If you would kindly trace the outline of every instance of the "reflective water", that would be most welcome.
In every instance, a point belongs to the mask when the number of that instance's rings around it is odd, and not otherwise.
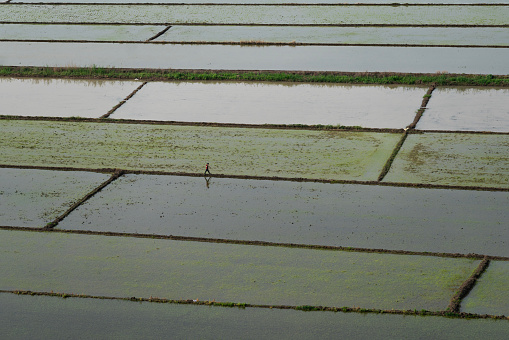
[[[68,216],[58,227],[64,229],[75,229],[245,240],[384,249],[460,253],[475,253],[504,256],[509,256],[509,232],[506,227],[506,222],[509,218],[509,193],[427,189],[309,183],[280,182],[210,178],[137,175],[127,175],[112,183]]]
[[[89,299],[65,299],[53,297],[16,295],[0,292],[0,318],[4,321],[0,333],[3,339],[75,338],[78,333],[85,338],[102,339],[116,337],[124,339],[156,339],[167,338],[169,333],[173,338],[189,338],[212,339],[226,338],[259,339],[290,339],[347,337],[351,339],[377,339],[400,338],[427,339],[432,338],[471,339],[487,337],[494,339],[503,339],[507,333],[507,321],[486,319],[455,319],[439,317],[422,317],[382,314],[340,313],[248,308],[244,309],[187,305],[182,305]]]
[[[291,70],[324,71],[366,71],[432,73],[439,72],[481,74],[509,74],[509,49],[501,48],[433,48],[377,47],[306,46],[293,47],[289,46],[248,47],[242,46],[176,45],[116,44],[83,44],[0,42],[0,64],[14,66],[18,65],[35,66],[90,66],[135,68],[142,67],[150,68],[247,70]]]
[[[499,88],[485,88],[481,87],[475,88],[447,88],[441,87],[435,89],[427,106],[427,109],[417,125],[417,129],[430,130],[446,130],[479,131],[509,132],[509,89]]]
[[[111,118],[199,122],[238,123],[253,124],[325,124],[385,128],[403,128],[411,123],[426,91],[426,87],[327,85],[323,84],[259,83],[243,83],[229,82],[215,83],[193,82],[177,82],[163,83],[151,82],[111,116]]]
[[[211,42],[235,42],[314,43],[369,44],[412,44],[435,45],[496,45],[505,46],[509,45],[509,28],[416,28],[408,27],[404,28],[388,27],[268,27],[232,26],[180,26],[176,25],[155,41],[186,42],[206,41]]]
[[[144,41],[152,37],[165,28],[165,26],[137,26],[119,25],[115,26],[109,25],[40,25],[18,24],[0,24],[0,39],[27,40],[74,40],[97,41]]]
[[[0,115],[33,116],[60,117],[79,117],[98,118],[105,114],[138,87],[140,83],[132,81],[113,81],[50,79],[30,79],[0,78],[0,92],[2,96],[2,102],[0,106]]]

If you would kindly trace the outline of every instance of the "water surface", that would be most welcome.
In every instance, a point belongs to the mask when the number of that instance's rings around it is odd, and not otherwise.
[[[200,82],[152,82],[147,85],[123,106],[119,108],[110,118],[149,120],[259,124],[312,124],[355,126],[382,128],[403,128],[411,123],[427,89],[423,87],[395,86],[363,86],[316,84],[278,83],[248,83],[224,82],[220,83]]]
[[[202,45],[177,45],[117,44],[44,43],[0,42],[0,64],[7,66],[65,66],[88,67],[94,66],[104,67],[137,68],[240,70],[290,70],[313,71],[393,72],[432,73],[440,72],[478,74],[509,74],[509,49],[500,48],[386,47],[322,46],[268,46],[262,47]]]

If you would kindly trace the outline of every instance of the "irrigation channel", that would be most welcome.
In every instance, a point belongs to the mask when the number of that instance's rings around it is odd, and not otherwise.
[[[334,2],[330,0],[262,1],[239,2],[225,1],[71,1],[46,3],[13,0],[0,3],[0,262],[0,318],[5,321],[0,331],[1,339],[53,337],[168,337],[281,337],[422,338],[448,337],[505,339],[509,330],[509,262],[507,221],[509,217],[508,4],[498,1],[450,0],[419,0],[407,5],[378,0]],[[208,161],[211,174],[202,173]]]

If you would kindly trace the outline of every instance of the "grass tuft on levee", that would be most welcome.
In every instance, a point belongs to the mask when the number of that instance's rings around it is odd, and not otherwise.
[[[415,85],[430,84],[456,86],[496,86],[509,87],[509,75],[484,75],[452,74],[441,72],[430,74],[365,72],[361,73],[349,72],[302,72],[268,71],[230,71],[196,70],[128,69],[104,68],[92,66],[87,68],[69,67],[28,67],[0,66],[0,76],[9,77],[35,77],[68,78],[140,80],[156,80],[160,81],[169,80],[185,80],[244,81],[295,82],[343,83],[366,84],[388,84]]]

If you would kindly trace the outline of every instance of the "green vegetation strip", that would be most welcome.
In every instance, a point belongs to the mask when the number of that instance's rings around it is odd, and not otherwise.
[[[0,226],[0,230],[8,230],[30,232],[40,232],[44,233],[49,232],[68,234],[89,235],[151,239],[213,243],[273,247],[293,248],[351,252],[401,255],[411,255],[450,258],[460,258],[481,260],[485,259],[501,261],[509,261],[509,257],[488,255],[471,253],[465,254],[456,253],[407,251],[403,250],[379,249],[354,247],[334,246],[304,244],[273,242],[264,241],[242,240],[196,237],[134,233],[113,232],[105,231],[77,230],[54,229],[42,228],[38,229],[25,227],[13,226]]]
[[[163,303],[187,305],[196,305],[243,309],[248,308],[277,309],[286,310],[294,310],[310,312],[315,311],[372,314],[391,314],[402,315],[425,316],[440,316],[449,318],[472,319],[491,319],[508,320],[509,318],[501,315],[478,314],[461,312],[442,311],[416,310],[378,309],[354,307],[333,307],[305,305],[298,306],[284,305],[270,305],[228,302],[189,300],[174,300],[155,297],[143,298],[145,297],[121,297],[97,296],[84,294],[64,293],[47,292],[24,290],[4,290],[0,289],[0,293],[6,293],[20,295],[57,297],[65,299],[70,298],[129,301],[136,302],[144,302]]]
[[[272,247],[258,247],[243,245],[116,237],[55,233],[41,233],[1,230],[0,242],[2,251],[0,262],[4,272],[0,279],[1,289],[48,291],[72,291],[91,295],[160,297],[175,300],[186,299],[228,301],[241,301],[246,303],[273,305],[360,306],[367,308],[392,309],[445,310],[451,296],[478,265],[478,260],[469,259],[330,251],[307,249]]]
[[[483,260],[472,274],[460,287],[457,293],[453,297],[446,310],[458,313],[460,310],[460,305],[463,298],[465,298],[474,287],[477,281],[484,271],[489,267],[490,261],[488,258],[484,258]]]
[[[254,81],[325,83],[381,84],[394,84],[409,85],[432,84],[439,86],[494,86],[509,87],[509,75],[498,76],[492,75],[444,74],[443,73],[429,74],[398,73],[357,72],[291,72],[261,71],[257,72],[247,71],[194,70],[132,69],[106,68],[92,67],[93,68],[57,67],[50,67],[0,66],[0,76],[9,77],[62,78],[89,79],[107,79],[130,80],[141,79],[145,81],[158,80],[203,80],[226,81],[231,80]]]
[[[212,173],[251,176],[298,178],[310,178],[326,180],[375,180],[399,138],[399,134],[365,132],[286,130],[233,128],[223,129],[215,127],[125,124],[113,124],[34,121],[1,120],[2,131],[0,156],[4,162],[14,164],[65,167],[102,168],[201,173],[206,162],[211,162]]]

